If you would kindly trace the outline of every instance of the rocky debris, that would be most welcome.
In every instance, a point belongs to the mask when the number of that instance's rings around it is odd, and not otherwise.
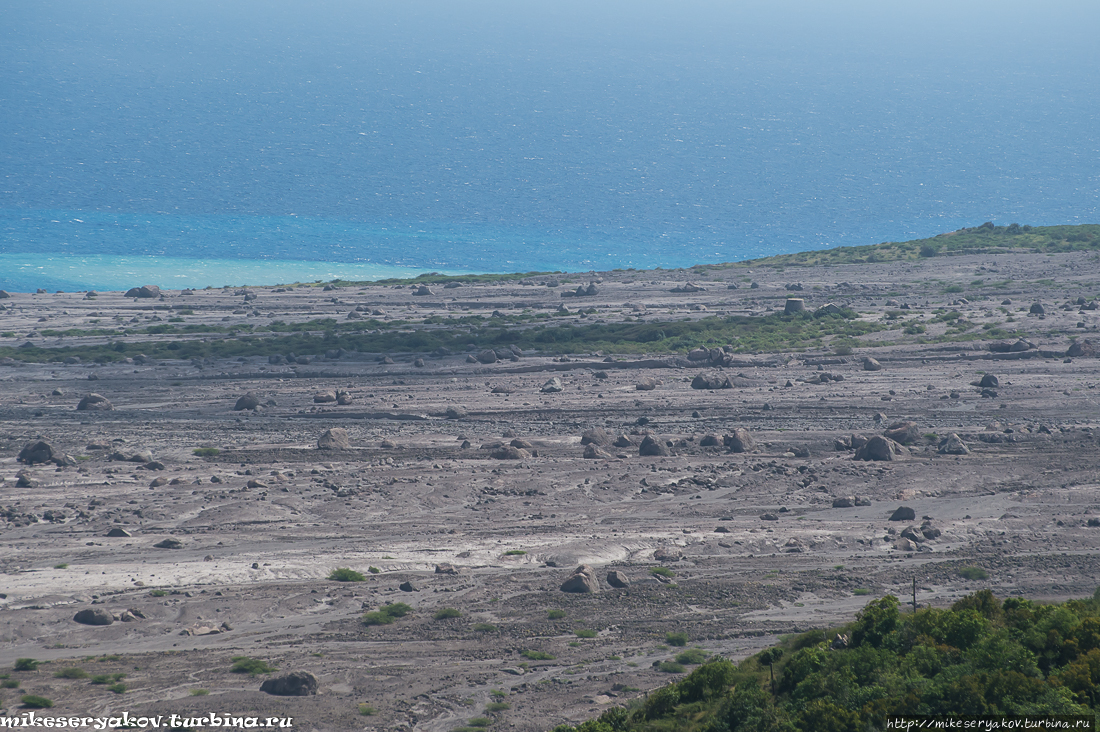
[[[910,552],[917,550],[912,541],[901,536],[893,545],[894,549],[901,551]]]
[[[736,428],[730,433],[723,436],[723,443],[731,452],[738,453],[748,452],[756,448],[756,443],[750,432],[744,428]]]
[[[333,403],[337,401],[337,397],[335,391],[322,391],[314,394],[313,399],[313,403]]]
[[[85,625],[101,626],[105,626],[113,624],[115,619],[111,613],[101,608],[86,608],[76,613],[73,619],[77,623]]]
[[[533,443],[525,439],[516,437],[509,442],[509,445],[516,448],[526,449],[530,450],[534,447]]]
[[[426,285],[420,285],[413,294],[416,296],[431,296],[436,294]]]
[[[95,393],[90,393],[80,400],[77,406],[77,411],[108,411],[113,410],[113,406],[107,398]]]
[[[163,540],[153,545],[155,548],[168,549],[179,549],[183,547],[183,543],[179,540],[171,537]]]
[[[938,538],[942,535],[942,531],[938,528],[934,526],[930,520],[926,518],[923,522],[920,528],[920,532],[924,539],[930,541]]]
[[[834,499],[832,503],[832,508],[850,508],[856,506],[855,497],[851,496],[846,496],[844,497],[839,497]]]
[[[805,304],[804,299],[798,298],[788,298],[785,303],[784,312],[785,315],[790,315],[805,311]]]
[[[555,393],[562,392],[564,389],[561,379],[557,377],[553,377],[544,383],[540,390],[543,393]]]
[[[760,520],[769,521],[778,521],[779,517],[775,514],[771,513],[765,513],[760,516]]]
[[[49,443],[41,440],[27,443],[18,454],[17,461],[32,466],[36,463],[42,464],[54,461],[57,456],[53,448]]]
[[[594,444],[588,444],[585,449],[583,455],[584,459],[611,459],[614,457],[611,454]]]
[[[336,393],[338,405],[346,406],[352,403],[352,397],[350,393],[351,392],[338,390]]]
[[[297,671],[271,679],[267,679],[261,684],[260,691],[271,695],[282,696],[305,696],[316,695],[318,690],[318,680],[312,673]]]
[[[1095,342],[1087,340],[1075,340],[1070,345],[1066,352],[1066,356],[1071,357],[1096,357],[1099,351]]]
[[[105,536],[111,538],[130,538],[132,535],[124,529],[116,527],[108,531]]]
[[[561,292],[561,297],[589,297],[597,295],[600,291],[595,282],[590,282],[587,286],[581,285],[574,291]]]
[[[613,446],[621,448],[633,448],[636,444],[626,435],[619,435],[613,443]]]
[[[585,431],[581,437],[581,444],[586,445],[593,444],[602,447],[612,444],[612,438],[603,428],[597,427]]]
[[[904,421],[891,424],[884,432],[885,437],[900,444],[906,445],[915,443],[921,439],[921,434],[917,424],[911,421]]]
[[[833,650],[842,650],[848,648],[850,641],[849,635],[845,634],[838,634],[831,642],[829,647]]]
[[[908,451],[898,443],[886,437],[874,436],[855,452],[853,459],[864,461],[892,461],[904,459],[908,455]]]
[[[562,584],[560,588],[562,592],[575,593],[594,593],[599,591],[599,584],[593,568],[588,565],[579,565],[573,572]]]
[[[400,591],[407,592],[419,592],[419,589],[414,586],[410,581],[405,581],[399,585]]]
[[[133,298],[150,299],[158,298],[162,295],[159,286],[153,285],[143,285],[145,286],[131,288],[126,292],[124,296]]]
[[[379,447],[386,449],[393,449],[397,447],[397,444],[393,441],[387,438],[382,440],[379,444]]]
[[[708,434],[701,438],[699,443],[701,447],[717,447],[723,444],[721,440],[716,435]]]
[[[452,406],[447,408],[444,416],[448,419],[464,419],[469,415],[465,406]]]
[[[459,569],[452,564],[448,563],[440,563],[435,565],[434,574],[455,575],[459,574]]]
[[[677,547],[669,547],[663,546],[656,549],[653,554],[654,560],[658,562],[677,562],[681,560],[683,556],[682,550]]]
[[[259,407],[261,403],[259,398],[253,393],[249,392],[239,397],[234,406],[234,411],[255,410]]]
[[[149,487],[154,488],[162,486],[168,484],[168,479],[162,476],[156,478],[150,482]]]
[[[703,287],[690,282],[672,288],[670,292],[679,294],[684,293],[692,293],[705,292],[706,288]]]
[[[8,299],[12,296],[8,292],[4,290],[0,290],[0,299]]]
[[[640,379],[639,379],[635,386],[636,391],[651,391],[656,389],[657,381],[651,377],[645,377]]]
[[[889,518],[890,521],[910,521],[914,520],[916,516],[915,512],[911,507],[901,506],[894,511]]]
[[[796,538],[790,538],[783,546],[782,551],[786,553],[800,553],[804,552],[808,549],[805,544]]]
[[[670,456],[670,451],[665,443],[651,435],[646,435],[639,446],[639,456]]]
[[[865,357],[863,360],[863,371],[878,371],[884,368],[879,361],[871,357]]]
[[[39,487],[38,481],[34,479],[27,473],[21,470],[17,475],[16,483],[16,487],[23,488],[35,488]]]
[[[606,581],[609,586],[619,589],[624,589],[628,587],[630,583],[629,579],[623,572],[616,570],[610,570],[606,576]]]
[[[508,444],[490,452],[490,457],[499,460],[519,460],[528,458],[532,456],[530,452],[525,449],[514,447]]]
[[[960,437],[955,433],[951,433],[940,442],[938,451],[940,454],[959,455],[965,455],[970,453],[969,449]]]
[[[330,428],[324,432],[318,440],[317,445],[319,449],[328,450],[346,450],[350,449],[350,441],[347,432],[344,428]]]
[[[1000,386],[998,377],[992,374],[986,373],[975,385],[981,388],[997,388]]]
[[[698,374],[693,379],[691,383],[691,388],[711,390],[733,388],[733,384],[730,379],[719,374]]]

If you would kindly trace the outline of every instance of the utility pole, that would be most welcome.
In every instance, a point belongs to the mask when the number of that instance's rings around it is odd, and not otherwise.
[[[916,581],[914,576],[912,583],[912,602],[913,612],[915,613],[918,607],[916,597]]]

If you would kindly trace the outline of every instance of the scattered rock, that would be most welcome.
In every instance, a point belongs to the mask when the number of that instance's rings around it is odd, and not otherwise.
[[[77,623],[85,625],[102,626],[107,626],[114,623],[114,618],[111,613],[101,608],[86,608],[76,613],[73,619]]]
[[[909,507],[902,506],[896,509],[891,515],[889,519],[891,521],[911,521],[915,519],[915,511]]]
[[[961,438],[955,433],[951,433],[940,442],[938,451],[940,454],[961,455],[965,455],[971,452]]]
[[[414,586],[410,581],[405,581],[399,585],[399,589],[404,592],[417,592],[420,590]]]
[[[497,354],[491,349],[487,349],[480,352],[476,357],[476,361],[485,364],[492,364],[497,362]]]
[[[501,460],[519,460],[531,457],[531,453],[524,449],[507,445],[494,450],[490,454],[490,458]]]
[[[986,373],[977,384],[980,388],[999,388],[999,379],[995,375]]]
[[[855,498],[851,496],[847,496],[845,497],[839,497],[834,499],[832,503],[832,508],[850,508],[855,506]]]
[[[179,540],[171,537],[163,540],[153,545],[155,548],[168,549],[179,549],[183,547],[183,543]]]
[[[806,545],[799,540],[792,537],[783,546],[783,551],[787,553],[801,553],[806,551]]]
[[[48,442],[41,441],[30,442],[25,445],[19,453],[17,457],[17,462],[26,463],[27,465],[42,464],[53,461],[56,455],[54,449]]]
[[[573,572],[570,577],[566,579],[560,587],[561,591],[571,593],[594,593],[598,591],[599,585],[593,568],[588,565],[580,565]]]
[[[666,547],[662,546],[655,550],[653,556],[654,560],[658,562],[676,562],[681,560],[683,555],[682,550],[677,547]]]
[[[313,403],[333,403],[337,401],[337,397],[335,391],[321,391],[313,395]]]
[[[909,454],[900,444],[889,438],[880,436],[874,436],[868,440],[866,444],[855,451],[854,459],[864,461],[893,461],[903,459]]]
[[[915,443],[921,439],[921,434],[917,424],[911,421],[892,423],[884,432],[885,437],[900,444],[906,445]]]
[[[638,380],[635,386],[637,391],[648,391],[655,390],[657,385],[657,381],[651,377],[645,377]]]
[[[756,443],[750,432],[744,428],[736,428],[729,434],[723,436],[723,443],[731,452],[738,453],[748,452],[756,448]]]
[[[261,403],[259,398],[254,394],[250,392],[238,398],[233,409],[234,411],[255,410],[259,407]]]
[[[452,564],[448,563],[440,563],[436,565],[434,570],[435,574],[451,575],[455,575],[459,574],[459,569]]]
[[[629,579],[623,572],[616,570],[612,570],[607,573],[606,578],[607,584],[614,588],[623,589],[628,587],[630,583]]]
[[[77,410],[82,411],[108,411],[113,410],[113,406],[109,400],[101,395],[95,393],[91,393],[86,396],[78,403]]]
[[[771,513],[765,513],[760,516],[760,520],[769,521],[778,521],[778,515]]]
[[[593,443],[586,446],[583,456],[586,459],[612,459],[613,456]]]
[[[666,444],[650,435],[646,435],[643,440],[639,448],[639,456],[669,456],[670,452]]]
[[[260,691],[271,695],[284,696],[308,696],[317,694],[318,686],[318,681],[315,676],[307,672],[296,671],[276,678],[266,680],[261,684]]]
[[[863,371],[878,371],[883,369],[882,363],[871,357],[865,357],[863,360]]]
[[[109,530],[105,536],[111,538],[130,538],[132,535],[124,529],[116,527]]]
[[[593,444],[601,447],[610,445],[612,442],[612,438],[603,428],[597,427],[585,431],[581,437],[581,444],[586,445]]]
[[[350,449],[350,441],[347,432],[344,428],[331,428],[325,431],[318,440],[317,445],[319,449],[328,450],[346,450]]]
[[[564,389],[561,379],[557,377],[553,377],[543,384],[540,390],[543,393],[555,393],[562,392]]]

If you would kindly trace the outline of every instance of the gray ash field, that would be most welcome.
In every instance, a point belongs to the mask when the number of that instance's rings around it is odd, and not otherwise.
[[[23,693],[49,697],[57,714],[232,712],[294,717],[296,730],[449,730],[486,717],[492,729],[539,730],[588,718],[676,678],[654,666],[680,653],[667,634],[685,633],[687,646],[739,659],[772,643],[776,635],[841,624],[873,598],[888,594],[941,606],[978,589],[1047,600],[1091,595],[1100,579],[1100,497],[1096,491],[1099,363],[1089,340],[1099,324],[1100,263],[1091,253],[1007,254],[782,270],[762,266],[570,275],[571,283],[547,288],[548,276],[458,287],[367,286],[224,289],[130,299],[119,293],[15,294],[0,302],[4,345],[80,349],[125,340],[127,362],[2,362],[0,376],[0,672],[24,657],[43,661],[36,672],[9,672],[20,687],[0,690],[6,714],[17,715]],[[253,338],[239,332],[149,333],[156,322],[225,326],[373,318],[412,331],[449,329],[448,318],[525,316],[544,325],[678,322],[718,316],[766,317],[800,297],[811,312],[830,303],[853,309],[874,330],[842,348],[828,340],[775,352],[708,351],[628,354],[499,348],[495,364],[477,361],[485,346],[466,351],[366,353],[330,348],[279,359],[265,355],[187,360],[137,357],[144,345]],[[861,461],[848,446],[906,422],[890,461]],[[260,682],[295,670],[317,678],[317,695],[285,697],[260,692]],[[595,593],[568,593],[559,589],[580,564],[594,568]],[[92,676],[125,674],[123,691],[54,673],[75,666]],[[389,624],[365,625],[361,617],[394,602],[413,609]],[[229,671],[239,655],[262,660],[279,670],[259,677]],[[49,444],[54,462],[17,462],[21,449],[40,440]],[[102,627],[73,622],[82,609],[104,609],[115,621]],[[319,449],[318,440],[330,429],[346,431],[348,448]],[[110,400],[111,410],[76,409],[90,392]],[[726,446],[737,429],[747,429],[752,443],[743,453]],[[326,579],[337,567],[360,571],[362,583]],[[940,444],[954,432],[970,452],[948,455]],[[701,374],[730,388],[695,389]],[[624,589],[606,582],[613,569],[630,581]],[[234,409],[245,394],[256,396],[257,409]],[[898,507],[912,508],[912,520],[889,520]],[[561,297],[593,281],[592,295]],[[647,435],[661,455],[639,454]]]

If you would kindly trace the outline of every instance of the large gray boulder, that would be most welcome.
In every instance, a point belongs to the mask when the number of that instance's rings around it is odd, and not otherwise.
[[[51,445],[44,441],[28,442],[22,449],[17,457],[17,462],[25,463],[32,466],[36,463],[47,463],[54,459],[56,454]]]
[[[296,671],[276,678],[265,680],[259,690],[271,695],[286,696],[303,696],[316,695],[318,688],[318,679],[309,672]]]
[[[159,286],[153,285],[144,285],[144,286],[132,288],[125,293],[124,297],[129,297],[147,299],[153,299],[161,296],[161,292]]]
[[[955,433],[950,433],[940,444],[938,451],[940,454],[957,455],[965,455],[970,453],[969,449],[960,437]]]
[[[485,349],[476,356],[476,360],[483,364],[492,364],[498,362],[497,354],[491,349]]]
[[[573,572],[570,577],[565,580],[560,588],[562,592],[577,593],[594,593],[599,591],[599,584],[593,568],[588,565],[580,565]]]
[[[350,441],[347,432],[344,428],[331,428],[322,434],[318,441],[318,448],[325,450],[346,450],[350,449]]]
[[[868,440],[866,444],[859,448],[854,455],[854,460],[871,461],[892,461],[904,459],[908,455],[908,451],[898,443],[891,439],[881,436],[874,436]]]
[[[540,390],[543,393],[556,393],[561,392],[565,389],[560,378],[556,377],[553,377],[543,384]]]
[[[914,520],[916,516],[915,511],[911,507],[901,506],[894,511],[889,518],[890,521],[910,521]]]
[[[234,411],[255,410],[260,406],[260,399],[254,394],[250,392],[239,397],[234,406]]]
[[[651,435],[646,435],[639,448],[639,456],[670,456],[670,451],[665,443]]]
[[[73,619],[75,622],[86,625],[105,626],[113,624],[114,618],[111,613],[101,608],[87,608],[76,613]]]
[[[113,406],[107,398],[95,393],[90,393],[80,400],[77,406],[77,411],[109,411],[113,410]]]
[[[906,445],[915,443],[921,439],[921,434],[918,426],[915,422],[909,421],[892,423],[884,432],[885,437],[898,443]]]
[[[597,427],[585,431],[582,435],[581,440],[582,445],[594,444],[600,447],[604,447],[612,444],[612,438],[603,428]]]
[[[724,436],[723,441],[724,445],[732,452],[737,453],[742,453],[750,451],[754,449],[756,445],[755,441],[750,432],[744,428],[735,428],[731,433]]]
[[[629,579],[623,572],[616,570],[612,570],[607,573],[606,581],[609,586],[620,589],[623,589],[628,587],[630,583]]]

